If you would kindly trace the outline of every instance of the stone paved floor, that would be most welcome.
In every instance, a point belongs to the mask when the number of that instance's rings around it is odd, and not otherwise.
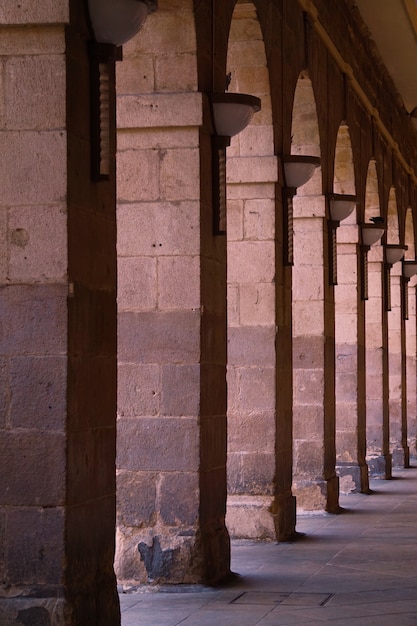
[[[307,624],[311,626],[328,622],[335,626],[417,626],[417,463],[414,459],[412,469],[394,471],[395,478],[389,481],[371,480],[372,494],[343,496],[340,501],[345,513],[338,515],[318,515],[299,517],[297,530],[306,534],[304,538],[294,543],[260,543],[239,541],[232,544],[232,570],[240,575],[232,585],[222,588],[184,587],[182,591],[176,586],[172,590],[148,591],[121,594],[122,626],[270,626]]]

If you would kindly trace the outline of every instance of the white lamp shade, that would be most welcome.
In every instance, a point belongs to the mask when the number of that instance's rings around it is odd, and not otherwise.
[[[417,260],[411,261],[413,260],[408,260],[410,261],[403,261],[403,276],[406,278],[410,278],[416,274],[417,274]]]
[[[98,43],[103,43],[112,44],[119,46],[131,39],[142,27],[149,12],[148,4],[139,0],[88,0],[89,13],[94,33],[95,39]]]
[[[363,245],[370,247],[378,242],[384,234],[385,230],[384,228],[376,224],[361,224],[362,241]]]
[[[330,194],[330,217],[332,221],[340,222],[349,217],[355,208],[357,203],[357,199],[355,195],[335,194]]]
[[[246,94],[234,93],[224,92],[226,93],[212,94],[211,98],[212,102],[215,131],[218,136],[227,137],[231,137],[241,132],[250,122],[254,114],[261,110],[261,100],[254,96]]]
[[[393,265],[402,259],[407,248],[407,246],[391,244],[385,244],[385,257],[386,261],[389,265]]]
[[[286,187],[296,189],[307,183],[310,180],[314,173],[316,168],[320,166],[320,158],[318,157],[301,155],[288,155],[282,157],[284,169],[285,183]]]

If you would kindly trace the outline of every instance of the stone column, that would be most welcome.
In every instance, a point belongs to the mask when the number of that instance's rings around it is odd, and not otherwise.
[[[140,96],[120,95],[118,107],[118,149],[119,360],[118,481],[118,546],[116,564],[119,579],[125,583],[156,582],[184,583],[213,582],[229,572],[229,542],[225,524],[226,486],[226,250],[224,237],[213,237],[210,199],[211,185],[210,136],[202,130],[204,101],[200,92],[151,94]]]
[[[230,157],[227,162],[228,180],[228,440],[228,496],[227,525],[232,536],[258,539],[275,538],[274,519],[270,512],[274,488],[275,464],[275,414],[276,398],[275,353],[275,247],[274,238],[275,208],[274,195],[277,176],[277,157],[262,156],[254,157]]]
[[[69,4],[63,0],[50,4],[8,3],[0,36],[0,73],[3,87],[0,103],[1,194],[0,199],[0,305],[2,330],[0,344],[1,407],[0,496],[1,554],[5,557],[0,571],[7,590],[0,601],[1,624],[115,625],[121,622],[113,568],[115,509],[116,329],[115,176],[113,159],[109,180],[93,184],[90,179],[89,78],[84,11],[75,12],[69,25]],[[114,84],[110,104],[111,145],[115,145]]]
[[[368,471],[365,459],[366,451],[366,424],[364,350],[364,305],[360,298],[360,291],[358,287],[358,226],[342,223],[337,232],[337,245],[338,261],[337,284],[335,288],[336,314],[336,464],[340,485],[340,491],[344,493],[369,491]]]
[[[392,465],[398,467],[404,467],[410,457],[406,440],[405,426],[403,418],[403,393],[405,386],[405,371],[402,354],[405,347],[405,329],[401,305],[401,275],[402,267],[401,263],[396,263],[391,270],[391,309],[388,313],[389,371],[389,392],[390,450],[392,457]]]
[[[327,250],[327,226],[324,197],[294,197],[294,233],[293,310],[294,406],[294,492],[299,508],[306,510],[321,510],[336,511],[338,507],[338,480],[335,473],[334,338],[334,300],[329,286],[327,259],[323,251]]]
[[[410,456],[416,456],[417,418],[417,392],[416,353],[416,295],[415,278],[411,278],[408,288],[408,319],[406,322],[406,387],[407,391],[406,398],[406,410],[408,446],[410,451]]]
[[[372,246],[368,254],[368,299],[365,304],[366,331],[366,405],[367,427],[367,462],[371,476],[380,476],[385,474],[386,464],[384,453],[384,447],[383,408],[384,404],[383,349],[383,320],[387,316],[383,309],[382,292],[382,279],[381,274],[383,249],[381,245]]]

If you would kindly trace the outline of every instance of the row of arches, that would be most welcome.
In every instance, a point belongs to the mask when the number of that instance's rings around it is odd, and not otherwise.
[[[414,260],[414,176],[381,120],[357,88],[356,76],[346,74],[340,55],[320,35],[320,29],[305,3],[218,2],[175,5],[164,1],[136,40],[126,46],[124,63],[118,67],[119,145],[118,161],[119,339],[118,548],[116,566],[120,580],[188,582],[201,575],[188,567],[197,540],[204,554],[203,579],[214,580],[227,570],[228,530],[231,535],[259,539],[287,539],[295,533],[297,500],[298,509],[337,512],[339,491],[368,491],[368,472],[390,479],[393,465],[407,466],[416,444],[415,303],[409,292],[408,320],[405,314],[405,285],[398,262],[388,274],[381,244],[370,249],[365,270],[360,227],[374,217],[383,217],[386,229],[383,244],[407,244],[406,258]],[[212,227],[213,189],[210,94],[224,90],[227,74],[230,78],[229,90],[261,97],[262,109],[245,131],[233,138],[226,152],[224,189],[227,197],[227,235],[218,234]],[[322,161],[311,180],[289,197],[285,185],[282,157],[288,154],[318,156]],[[331,193],[355,195],[356,210],[338,228],[329,226],[329,197]],[[158,109],[169,103],[195,104],[193,113],[158,118]],[[162,556],[150,572],[145,559],[148,552],[166,554],[176,564],[170,569]],[[154,74],[145,78],[147,93],[138,97],[132,76],[144,76],[143,68]],[[167,72],[169,50],[174,49],[180,76]],[[135,97],[141,113],[132,122],[130,105]],[[287,259],[290,228],[294,258]],[[181,39],[174,29],[182,21]],[[406,143],[401,148],[413,160]],[[388,304],[388,278],[392,287]]]

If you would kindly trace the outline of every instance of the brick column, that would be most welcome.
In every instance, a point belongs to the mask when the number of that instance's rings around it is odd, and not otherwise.
[[[116,317],[115,298],[115,188],[114,161],[110,179],[99,186],[90,182],[89,107],[89,72],[83,11],[69,24],[68,2],[30,4],[9,3],[0,39],[2,89],[0,105],[0,149],[3,156],[0,171],[0,216],[2,236],[0,243],[0,302],[1,318],[0,365],[1,387],[0,550],[4,558],[0,569],[8,591],[0,601],[1,623],[117,625],[120,617],[113,566],[115,506]]]

